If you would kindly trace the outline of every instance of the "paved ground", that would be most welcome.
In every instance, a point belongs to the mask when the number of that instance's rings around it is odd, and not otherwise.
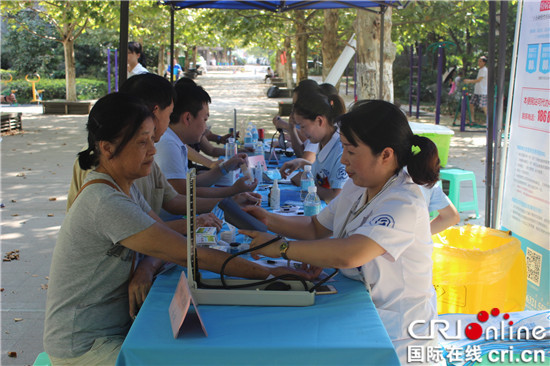
[[[3,111],[23,112],[23,133],[1,136],[1,163],[0,201],[5,207],[1,209],[1,244],[2,256],[11,251],[19,250],[19,260],[1,263],[1,360],[1,365],[30,365],[43,349],[42,342],[44,311],[51,257],[57,234],[65,214],[66,198],[72,167],[76,154],[86,142],[85,131],[86,116],[42,115],[41,107],[20,106],[16,107],[2,106]],[[267,85],[263,83],[264,70],[259,68],[236,72],[211,72],[198,78],[197,82],[205,87],[213,99],[210,121],[214,132],[223,133],[233,124],[233,109],[236,108],[240,127],[252,121],[260,128],[265,128],[268,137],[275,131],[270,119],[278,112],[278,99],[266,99]],[[461,223],[471,223],[484,224],[485,176],[485,133],[481,131],[461,133],[454,127],[455,134],[451,141],[448,166],[458,167],[475,171],[481,218],[470,219],[472,212],[463,213]],[[433,116],[425,116],[419,122],[433,123]],[[450,125],[453,121],[447,117],[442,117],[442,124]],[[17,358],[8,357],[7,352],[17,352]],[[465,199],[472,196],[465,188]],[[344,96],[346,101],[351,102],[352,96]]]

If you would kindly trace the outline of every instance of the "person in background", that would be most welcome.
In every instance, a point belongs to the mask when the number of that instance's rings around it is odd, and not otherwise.
[[[364,283],[402,363],[407,365],[407,355],[410,346],[439,349],[438,339],[419,340],[411,338],[407,329],[412,322],[422,320],[422,324],[415,327],[415,334],[428,337],[430,321],[436,318],[435,293],[432,281],[432,242],[426,204],[418,185],[432,186],[438,181],[439,161],[435,144],[427,138],[413,134],[406,117],[400,109],[389,102],[375,100],[362,102],[338,120],[341,142],[344,150],[341,159],[350,178],[339,195],[316,216],[283,216],[252,206],[244,209],[269,226],[267,230],[298,241],[289,241],[283,237],[272,244],[252,252],[254,259],[261,255],[276,258],[280,257],[326,268],[339,268],[345,276]],[[253,231],[239,230],[252,238],[251,249],[277,236],[272,234]]]
[[[129,305],[128,283],[133,274],[135,252],[186,266],[187,262],[186,238],[162,224],[133,184],[134,179],[149,175],[155,152],[154,141],[154,123],[149,109],[136,97],[121,93],[112,93],[98,100],[92,109],[87,124],[89,147],[78,155],[83,169],[96,168],[87,175],[84,185],[61,226],[52,259],[46,305],[43,343],[53,365],[115,365],[122,344],[131,324]],[[318,275],[319,271],[312,273],[286,268],[268,268],[241,258],[236,258],[227,265],[227,275],[265,280],[270,275],[301,273],[306,278]],[[221,251],[198,247],[197,254],[202,269],[218,272],[229,254]]]
[[[272,79],[274,77],[274,73],[270,67],[268,65],[266,73],[264,80],[264,83],[266,83],[268,79]]]
[[[183,77],[183,71],[176,58],[173,59],[174,67],[174,80],[177,81],[182,75]],[[169,81],[172,72],[170,63],[167,67],[165,74],[165,76]]]
[[[320,198],[328,202],[333,199],[339,194],[348,178],[345,167],[340,161],[343,149],[339,137],[340,133],[334,122],[335,118],[341,115],[345,110],[342,100],[338,95],[327,96],[319,92],[307,93],[309,94],[300,93],[294,106],[293,113],[296,126],[311,142],[319,144],[319,149],[311,170],[313,175],[316,180],[317,192]],[[285,178],[292,172],[312,163],[302,158],[297,158],[284,163],[280,169],[281,176]],[[301,174],[296,174],[291,180],[298,186]]]
[[[211,100],[207,92],[200,86],[179,80],[175,86],[177,100],[170,118],[169,128],[156,145],[157,151],[156,161],[171,185],[181,194],[185,193],[188,167],[188,151],[187,144],[193,144],[199,142],[201,137],[204,133],[209,115],[209,104]],[[253,192],[257,184],[256,180],[251,186],[246,183],[247,177],[239,178],[231,187],[210,187],[230,171],[237,169],[245,162],[246,154],[237,154],[236,156],[197,176],[197,196],[215,198],[229,197],[242,192]],[[173,217],[161,210],[161,217],[168,220]]]
[[[487,89],[488,81],[488,70],[486,66],[487,62],[487,57],[481,56],[478,60],[478,64],[479,70],[476,79],[464,79],[462,83],[469,84],[475,84],[474,89],[474,94],[470,102],[470,111],[473,117],[475,114],[475,107],[481,108],[484,113],[485,117],[487,116],[487,101],[488,87]],[[479,125],[486,125],[486,121],[485,121]],[[472,117],[472,124],[475,124]]]
[[[142,48],[141,43],[132,41],[128,43],[128,78],[129,78],[135,75],[141,74],[148,73],[148,71],[145,67],[145,59]]]
[[[12,93],[11,93],[7,95],[0,95],[0,103],[7,103],[12,104],[17,102],[15,95]]]
[[[460,216],[456,208],[444,192],[439,184],[437,184],[432,187],[420,186],[423,195],[426,201],[428,208],[428,212],[438,211],[438,215],[431,220],[430,225],[431,234],[434,235],[446,229],[451,226],[458,224],[460,221]]]

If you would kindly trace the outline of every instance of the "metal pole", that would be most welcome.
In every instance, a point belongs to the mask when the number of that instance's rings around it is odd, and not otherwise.
[[[385,6],[381,6],[381,10],[380,14],[381,18],[380,37],[380,62],[379,73],[380,71],[379,78],[379,99],[382,100],[383,98],[383,83],[384,77],[383,79],[384,65],[384,25],[385,27],[384,21],[384,17],[386,9],[386,7]]]
[[[508,138],[510,131],[510,124],[512,108],[512,104],[514,96],[514,89],[516,70],[518,48],[519,46],[519,37],[523,6],[523,1],[521,0],[520,1],[517,6],[517,13],[514,39],[514,43],[511,68],[507,106],[507,110],[505,123],[504,140],[502,151],[500,175],[500,182],[504,182],[504,178],[506,169],[506,165],[508,144]],[[501,222],[502,198],[504,190],[504,183],[498,186],[498,199],[497,211],[495,212],[496,220],[496,224],[495,228],[501,228]]]
[[[114,64],[115,74],[115,91],[119,92],[119,85],[118,74],[119,76],[118,67],[118,51],[116,48],[114,51],[115,53],[114,58],[115,66]]]
[[[127,77],[127,60],[128,38],[129,11],[129,1],[121,1],[120,16],[119,44],[120,53],[119,78],[119,84],[122,85],[126,81]]]
[[[107,70],[108,88],[108,93],[111,93],[111,66],[110,55],[111,51],[109,47],[107,50]]]
[[[412,44],[410,47],[410,65],[409,86],[409,116],[412,116],[412,96],[413,78],[414,70],[413,72],[414,54],[414,47]]]
[[[170,17],[171,15],[170,24],[170,66],[171,64],[170,71],[170,80],[172,84],[174,81],[174,42],[175,44],[174,37],[175,28],[174,23],[175,13],[175,9],[173,4],[171,4],[170,9]]]
[[[501,4],[499,37],[499,49],[497,77],[497,104],[495,120],[496,140],[496,145],[494,161],[494,171],[495,189],[493,192],[493,211],[495,214],[498,210],[498,190],[501,184],[499,172],[501,168],[500,163],[500,159],[502,150],[501,146],[502,134],[502,127],[504,104],[505,67],[506,51],[506,44],[508,7],[508,3],[506,1],[499,3]],[[491,227],[496,228],[496,224],[497,220],[496,215],[492,215]]]
[[[444,47],[440,44],[438,47],[438,63],[437,86],[436,107],[435,120],[435,124],[439,126],[440,118],[441,93],[442,85],[442,79],[443,59]]]
[[[486,160],[486,173],[485,177],[486,187],[485,218],[485,226],[490,227],[492,220],[492,201],[493,172],[494,128],[494,114],[493,110],[494,104],[494,72],[495,50],[495,29],[496,7],[496,1],[489,1],[489,22],[488,67],[488,77],[487,90],[488,94],[487,113],[487,137]]]
[[[421,89],[421,78],[422,58],[422,47],[420,43],[418,46],[418,53],[417,51],[418,59],[418,69],[417,86],[416,107],[416,118],[419,118],[420,110]]]

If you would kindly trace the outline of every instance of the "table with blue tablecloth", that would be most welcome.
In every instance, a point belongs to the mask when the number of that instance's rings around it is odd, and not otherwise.
[[[199,311],[208,335],[204,335],[199,325],[184,329],[177,339],[173,337],[168,309],[183,268],[177,266],[158,276],[128,334],[120,352],[117,365],[234,365],[399,365],[399,361],[391,342],[367,291],[361,282],[351,280],[339,274],[331,284],[338,290],[337,294],[315,296],[315,304],[307,307],[241,306],[199,305]],[[281,184],[281,204],[288,202],[300,204],[299,187]],[[262,207],[267,208],[268,185],[262,184],[256,189],[263,197]],[[205,278],[219,275],[201,270]]]
[[[368,293],[361,282],[350,280],[339,274],[331,284],[339,291],[336,295],[317,295],[313,307],[276,307],[199,305],[199,311],[209,336],[204,335],[199,326],[183,331],[177,339],[173,338],[168,311],[182,268],[176,267],[158,277],[131,328],[121,349],[117,365],[242,365],[400,365],[396,353]]]

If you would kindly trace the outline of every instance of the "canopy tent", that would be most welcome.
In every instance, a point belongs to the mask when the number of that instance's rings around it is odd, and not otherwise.
[[[388,7],[400,9],[406,7],[410,0],[402,1],[302,1],[298,0],[280,1],[235,1],[231,0],[207,1],[203,0],[169,1],[165,0],[158,3],[170,6],[171,16],[171,40],[170,51],[172,56],[174,52],[174,12],[181,9],[192,8],[233,9],[239,9],[244,10],[249,9],[264,10],[274,12],[283,12],[292,10],[311,9],[324,9],[355,8],[367,10],[380,14],[381,18],[380,59],[380,71],[379,94],[381,97],[382,91],[384,44],[384,13]],[[120,49],[123,50],[127,48],[128,38],[128,12],[129,1],[121,1],[120,38]],[[121,61],[119,67],[119,84],[121,85],[126,80],[127,74],[127,53],[121,52]],[[173,59],[171,58],[171,67],[173,67]],[[173,73],[171,76],[173,82]]]

